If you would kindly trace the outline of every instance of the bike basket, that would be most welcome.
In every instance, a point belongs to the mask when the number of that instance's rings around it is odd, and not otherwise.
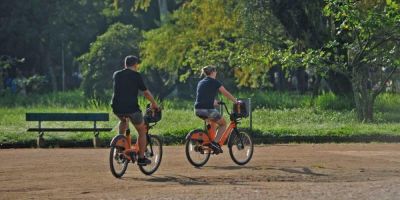
[[[238,103],[233,105],[233,113],[238,117],[243,117],[245,118],[249,116],[248,105],[246,105],[246,102],[242,100],[238,100]]]
[[[161,109],[157,110],[154,110],[150,108],[150,105],[147,105],[146,111],[144,116],[144,120],[148,123],[154,123],[160,121],[162,117],[162,114]]]

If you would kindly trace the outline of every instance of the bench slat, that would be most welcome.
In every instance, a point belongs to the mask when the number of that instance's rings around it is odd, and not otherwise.
[[[110,131],[113,129],[111,128],[95,128],[97,129],[91,128],[39,128],[30,128],[26,131],[33,132],[62,132],[77,131],[86,132],[103,131]]]
[[[26,121],[109,121],[109,114],[107,113],[26,113]]]

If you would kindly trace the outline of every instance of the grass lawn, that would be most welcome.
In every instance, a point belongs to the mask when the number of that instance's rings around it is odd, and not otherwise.
[[[304,136],[319,137],[347,137],[364,135],[367,136],[375,135],[392,136],[400,136],[400,112],[394,112],[376,113],[375,118],[377,119],[375,123],[361,123],[356,120],[354,111],[332,111],[309,108],[294,108],[292,109],[256,109],[253,113],[253,132],[259,137],[272,137],[276,138],[285,137],[300,137]],[[117,119],[107,107],[94,108],[41,107],[16,107],[12,108],[0,108],[0,143],[34,143],[38,133],[26,132],[26,129],[30,127],[37,127],[37,122],[25,122],[25,112],[105,112],[110,113],[110,121],[98,123],[98,127],[116,127]],[[193,115],[193,111],[189,109],[170,109],[166,108],[163,112],[163,118],[151,132],[152,133],[161,135],[165,138],[167,143],[182,143],[187,132],[196,128],[203,128],[203,121]],[[93,133],[75,133],[67,132],[65,133],[45,133],[44,137],[46,141],[68,140],[77,141],[87,141],[92,139]],[[92,122],[43,122],[42,127],[92,127]],[[110,141],[117,131],[116,128],[111,132],[100,134],[100,138],[105,141]],[[249,118],[241,120],[240,128],[249,128]]]

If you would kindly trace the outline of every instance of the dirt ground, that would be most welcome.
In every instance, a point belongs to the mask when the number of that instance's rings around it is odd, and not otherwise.
[[[191,166],[186,159],[183,146],[170,146],[164,147],[164,156],[159,170],[152,176],[144,176],[135,165],[130,164],[126,174],[120,179],[114,178],[109,169],[108,157],[109,149],[0,149],[0,199],[181,199],[333,199],[400,199],[400,144],[290,144],[285,145],[256,146],[253,159],[245,166],[236,166],[230,158],[226,148],[224,153],[217,156],[212,156],[209,162],[202,168],[198,169]]]

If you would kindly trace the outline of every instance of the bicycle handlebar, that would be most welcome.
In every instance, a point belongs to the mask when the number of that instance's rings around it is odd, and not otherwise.
[[[235,120],[239,118],[238,117],[232,113],[230,112],[229,111],[229,110],[226,105],[226,103],[222,101],[218,101],[217,105],[218,104],[219,105],[223,105],[226,111],[231,118],[231,119],[234,118]]]
[[[225,102],[221,101],[217,101],[219,102],[216,104],[221,105],[223,105],[226,111],[230,116],[231,114],[228,109]]]

